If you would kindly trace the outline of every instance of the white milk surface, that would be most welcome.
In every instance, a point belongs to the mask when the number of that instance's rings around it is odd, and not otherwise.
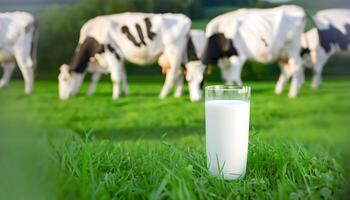
[[[206,127],[206,150],[209,168],[209,170],[213,175],[218,176],[223,174],[225,179],[230,180],[241,178],[245,175],[246,169],[248,145],[249,121],[250,103],[248,102],[237,100],[213,100],[205,103]]]

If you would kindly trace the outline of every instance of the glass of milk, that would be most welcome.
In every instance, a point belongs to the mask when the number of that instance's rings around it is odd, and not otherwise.
[[[234,86],[214,85],[205,87],[205,112],[206,134],[206,151],[209,170],[214,176],[222,177],[227,180],[240,179],[244,177],[246,170],[248,147],[249,121],[250,111],[250,87],[246,86]]]

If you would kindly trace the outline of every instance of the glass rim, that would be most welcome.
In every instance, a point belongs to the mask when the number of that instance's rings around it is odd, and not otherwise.
[[[210,91],[214,90],[218,91],[222,90],[223,91],[232,91],[245,92],[250,91],[251,87],[249,86],[242,86],[226,85],[210,85],[205,87],[206,92],[207,91],[211,90]]]

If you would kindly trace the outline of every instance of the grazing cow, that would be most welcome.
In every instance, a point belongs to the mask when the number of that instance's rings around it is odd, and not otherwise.
[[[97,17],[90,20],[82,27],[77,48],[70,65],[62,65],[60,69],[59,82],[59,95],[61,99],[66,99],[78,92],[86,70],[95,71],[100,71],[104,73],[110,73],[113,84],[113,99],[119,98],[119,83],[123,82],[123,92],[128,93],[124,63],[124,59],[140,65],[156,61],[162,54],[169,60],[170,68],[167,72],[164,85],[160,94],[160,98],[165,98],[174,84],[179,78],[181,74],[181,62],[183,58],[188,35],[190,31],[191,23],[190,19],[184,15],[180,14],[158,14],[136,13],[124,13]],[[98,80],[98,75],[93,75],[93,82]],[[93,92],[94,86],[90,86],[88,94]]]
[[[204,49],[205,40],[206,40],[204,31],[196,29],[192,29],[190,33],[187,44],[186,49],[186,54],[183,58],[183,63],[187,69],[183,71],[198,69],[196,68],[201,67],[200,69],[204,70],[205,66],[199,60],[200,56]],[[192,92],[190,92],[190,97],[191,101],[199,101],[201,98],[201,96],[192,96],[198,94],[199,94],[198,90],[196,86],[199,85],[203,85],[203,79],[200,79],[199,82],[200,84],[193,83],[197,79],[193,79],[203,75],[203,73],[200,73],[199,76],[191,77],[189,76],[186,78],[189,83],[190,90],[195,90]],[[93,72],[92,78],[87,94],[90,95],[94,93],[97,83],[101,76],[101,72],[97,71],[99,67],[98,65],[93,68],[96,70],[87,70]],[[169,69],[171,68],[169,60],[162,54],[158,59],[158,64],[160,65],[162,73],[166,74]],[[183,76],[181,75],[176,82],[176,90],[174,93],[174,97],[181,97],[183,89]],[[126,77],[122,80],[126,82]],[[127,75],[124,73],[124,77]],[[90,63],[91,64],[95,64],[97,63]]]
[[[205,70],[205,66],[200,60],[201,54],[203,53],[206,39],[204,31],[198,29],[194,29],[190,31],[190,36],[187,43],[186,50],[186,55],[184,58],[183,63],[185,66],[184,73],[189,86],[189,91],[191,101],[197,101],[201,100],[202,94],[201,94],[204,81],[203,75]],[[161,66],[164,75],[170,67],[169,62],[165,56],[161,55],[157,63]],[[179,97],[182,93],[183,83],[183,75],[178,80],[176,89],[175,93],[175,97]]]
[[[0,89],[8,85],[16,64],[16,61],[20,69],[25,82],[25,94],[31,94],[33,90],[34,75],[33,74],[33,61],[31,53],[37,51],[33,45],[33,37],[37,29],[37,23],[32,15],[28,13],[24,12],[7,12],[3,13],[0,13],[0,64],[3,68],[3,75],[0,81]]]
[[[316,28],[313,28],[304,34],[302,40],[302,49],[300,53],[302,57],[304,65],[313,69],[314,73],[312,83],[312,88],[317,89],[321,85],[322,81],[321,75],[323,67],[331,56],[337,53],[344,53],[349,55],[350,51],[350,10],[344,9],[328,9],[326,10],[319,11],[314,15],[313,20],[315,22]]]
[[[300,43],[306,21],[306,15],[303,9],[297,6],[284,6],[268,9],[241,9],[218,16],[209,22],[206,29],[206,34],[207,40],[205,49],[200,60],[206,65],[211,64],[218,64],[221,69],[222,76],[226,80],[227,84],[235,83],[241,86],[242,82],[240,76],[242,67],[247,59],[253,60],[264,63],[279,60],[282,65],[282,72],[275,89],[276,94],[281,94],[284,85],[292,75],[292,84],[288,95],[292,98],[297,96],[298,89],[301,70]]]

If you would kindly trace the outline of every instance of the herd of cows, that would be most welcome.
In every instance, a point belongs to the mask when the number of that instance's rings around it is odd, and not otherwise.
[[[293,98],[297,96],[298,90],[304,83],[304,66],[312,68],[314,73],[312,83],[312,88],[318,88],[321,83],[321,75],[322,69],[329,57],[336,53],[342,52],[350,53],[350,10],[342,9],[331,9],[318,11],[314,16],[309,17],[315,26],[304,34],[305,26],[308,16],[303,8],[293,5],[285,5],[267,9],[240,9],[217,16],[208,23],[206,31],[191,29],[191,20],[183,14],[177,14],[129,13],[131,12],[96,17],[85,23],[80,31],[79,41],[70,64],[61,65],[58,78],[59,84],[59,99],[67,99],[77,93],[87,72],[92,73],[92,79],[87,94],[93,94],[101,74],[110,74],[113,85],[112,99],[119,99],[121,89],[125,96],[129,94],[126,71],[124,67],[124,60],[141,65],[157,61],[166,77],[163,87],[160,93],[160,98],[165,98],[175,85],[174,96],[178,97],[182,95],[184,79],[188,82],[190,98],[192,102],[202,99],[203,85],[209,64],[217,64],[221,70],[222,78],[229,84],[242,85],[241,70],[246,60],[252,60],[264,63],[274,61],[280,62],[281,72],[275,88],[275,93],[279,95],[290,78],[291,84],[289,91],[289,97]],[[5,87],[9,82],[16,63],[22,72],[25,84],[25,93],[30,94],[33,90],[34,77],[33,69],[36,47],[35,37],[38,30],[37,22],[31,14],[23,12],[6,12],[0,14],[0,64],[3,68],[3,75],[0,82],[0,88]]]

